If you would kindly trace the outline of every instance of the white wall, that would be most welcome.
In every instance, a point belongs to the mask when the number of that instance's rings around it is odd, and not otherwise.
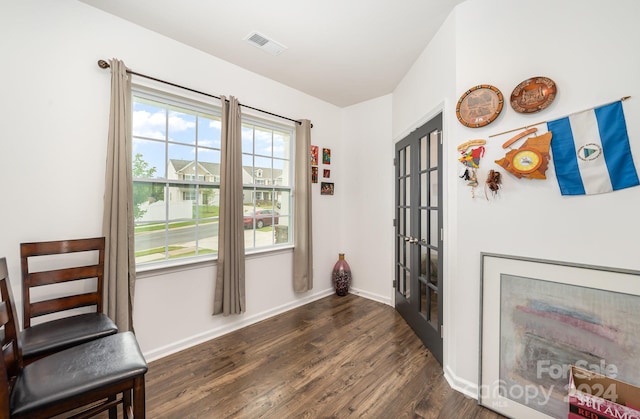
[[[393,272],[393,144],[443,109],[445,140],[446,211],[445,216],[445,373],[453,386],[473,396],[477,379],[480,252],[495,252],[640,270],[640,259],[635,256],[640,227],[636,215],[640,197],[640,187],[604,195],[568,198],[560,196],[551,166],[546,181],[517,180],[504,172],[504,187],[497,200],[471,199],[468,188],[457,176],[457,143],[591,107],[629,94],[634,97],[624,104],[635,160],[640,165],[640,60],[636,50],[640,40],[640,29],[634,20],[640,11],[637,0],[621,0],[605,3],[595,0],[539,0],[533,7],[530,2],[507,0],[469,0],[456,8],[393,94],[341,109],[72,0],[52,2],[25,0],[4,5],[0,20],[0,49],[3,53],[0,111],[3,138],[0,142],[0,177],[3,181],[5,201],[0,208],[1,232],[0,255],[7,257],[15,291],[19,294],[19,242],[100,235],[109,93],[109,72],[96,67],[97,59],[121,58],[132,69],[215,94],[234,95],[243,103],[292,117],[313,120],[312,144],[332,148],[331,179],[336,184],[335,196],[322,196],[314,184],[314,230],[315,286],[312,292],[297,296],[291,291],[290,250],[247,259],[247,314],[225,318],[210,316],[215,266],[210,264],[141,275],[137,284],[134,320],[140,343],[150,360],[332,292],[329,272],[339,252],[345,252],[354,272],[354,292],[385,302],[391,301]],[[537,115],[517,115],[507,103],[498,120],[483,129],[465,128],[455,120],[455,104],[463,91],[483,82],[499,87],[507,98],[519,82],[536,74],[552,78],[558,84],[558,96],[552,106]],[[481,181],[501,155],[502,136],[490,140],[481,168]]]
[[[291,250],[267,256],[250,257],[247,261],[247,313],[241,316],[211,317],[215,266],[208,264],[165,272],[141,274],[137,283],[134,316],[134,324],[142,349],[150,360],[261,318],[333,292],[329,275],[340,247],[335,240],[342,228],[342,207],[346,196],[341,184],[341,109],[73,0],[52,2],[27,0],[4,3],[0,15],[0,49],[3,53],[0,92],[0,117],[2,121],[2,139],[0,143],[0,171],[5,199],[0,207],[1,255],[7,257],[14,290],[19,295],[19,242],[86,237],[101,234],[105,161],[110,83],[110,74],[96,65],[98,59],[120,58],[131,69],[218,95],[235,95],[242,103],[293,118],[308,118],[313,122],[312,142],[333,151],[332,174],[337,186],[335,197],[320,197],[318,185],[314,185],[314,258],[315,287],[311,292],[299,295],[293,294],[291,282]]]
[[[343,151],[345,160],[344,175],[339,180],[338,187],[344,189],[348,198],[342,208],[344,227],[341,240],[344,244],[345,257],[353,272],[352,292],[388,304],[392,304],[394,251],[393,228],[392,221],[394,217],[393,146],[389,141],[391,137],[391,94],[343,109]]]
[[[509,0],[469,0],[458,6],[441,29],[442,37],[436,37],[393,95],[393,132],[401,133],[412,127],[413,121],[432,112],[435,103],[445,102],[445,138],[450,168],[446,170],[449,199],[446,266],[445,371],[451,383],[466,393],[475,395],[478,368],[480,252],[491,252],[628,269],[640,269],[640,259],[635,255],[640,227],[636,211],[640,203],[640,188],[636,187],[603,195],[575,197],[561,197],[551,163],[546,180],[518,180],[493,162],[504,155],[501,145],[510,135],[489,139],[489,135],[526,125],[559,117],[631,95],[624,107],[636,168],[640,167],[640,58],[636,52],[640,39],[640,28],[635,21],[640,12],[640,3],[634,0],[618,0],[606,3],[595,0],[542,0],[535,3]],[[553,104],[542,112],[531,115],[518,114],[506,102],[501,115],[491,125],[476,129],[464,127],[454,118],[457,99],[468,89],[477,84],[490,84],[499,88],[508,101],[514,86],[532,76],[548,76],[557,83],[558,94]],[[503,187],[497,199],[485,200],[482,187],[474,200],[463,180],[457,178],[456,145],[473,138],[487,138],[487,152],[482,161],[478,178],[483,183],[489,169],[498,169],[503,175]],[[442,60],[447,72],[456,75],[452,85],[456,92],[433,83],[434,70],[428,64]]]

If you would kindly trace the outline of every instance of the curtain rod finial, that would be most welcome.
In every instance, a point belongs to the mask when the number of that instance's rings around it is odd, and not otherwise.
[[[110,64],[104,60],[101,59],[100,61],[99,59],[97,63],[100,68],[105,69],[109,68],[110,66]]]

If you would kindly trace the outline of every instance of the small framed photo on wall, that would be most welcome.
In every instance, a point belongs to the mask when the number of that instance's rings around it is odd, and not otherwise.
[[[323,164],[330,164],[331,158],[331,150],[328,148],[323,148],[322,153],[322,160]]]
[[[334,195],[334,183],[326,182],[321,182],[321,195]]]
[[[330,178],[330,170],[328,169],[324,169],[323,172],[323,178]]]
[[[314,183],[318,183],[318,168],[317,166],[313,166],[312,168],[311,166],[311,182]]]
[[[310,155],[311,161],[311,165],[313,166],[317,166],[318,164],[318,154],[319,150],[318,146],[312,145],[311,146]]]

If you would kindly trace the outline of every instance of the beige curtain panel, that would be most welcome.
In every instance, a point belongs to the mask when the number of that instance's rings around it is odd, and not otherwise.
[[[131,81],[124,62],[114,59],[110,61],[111,75],[111,91],[104,201],[103,224],[103,234],[106,239],[104,285],[107,314],[116,324],[120,332],[133,330],[132,315],[135,279],[134,237],[133,222],[132,145],[131,120],[132,116]]]
[[[295,292],[305,292],[313,289],[313,260],[312,237],[312,210],[310,150],[311,142],[311,124],[309,120],[303,120],[296,127],[295,162],[294,218],[294,227],[293,276],[293,287]]]
[[[226,316],[232,314],[241,314],[246,310],[245,293],[245,247],[244,243],[242,157],[241,140],[241,119],[240,106],[237,99],[232,96],[228,100],[222,95],[221,165],[220,170],[220,199],[217,274],[214,295],[214,307],[213,314],[222,314]]]

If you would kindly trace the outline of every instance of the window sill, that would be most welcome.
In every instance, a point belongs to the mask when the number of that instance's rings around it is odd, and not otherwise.
[[[217,266],[217,257],[203,257],[199,258],[194,258],[187,260],[176,260],[140,266],[136,266],[136,279],[142,279],[170,273],[186,271],[203,267]],[[273,256],[293,252],[294,245],[287,245],[281,247],[259,250],[250,251],[245,254],[245,260],[249,260]]]

